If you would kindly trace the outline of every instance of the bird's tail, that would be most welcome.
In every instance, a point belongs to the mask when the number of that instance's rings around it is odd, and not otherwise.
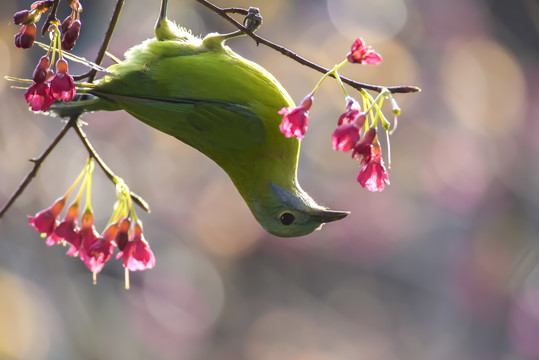
[[[119,108],[111,102],[92,95],[90,94],[91,98],[83,100],[75,100],[68,102],[58,102],[52,105],[48,110],[48,112],[59,117],[64,118],[76,116],[80,115],[84,113],[99,111],[99,110],[112,111],[118,110]]]

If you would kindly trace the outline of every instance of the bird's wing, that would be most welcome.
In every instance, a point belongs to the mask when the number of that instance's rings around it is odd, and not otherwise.
[[[249,110],[246,106],[218,101],[203,99],[171,98],[113,94],[96,91],[91,91],[94,95],[114,103],[138,119],[159,130],[175,137],[211,157],[213,153],[228,150],[246,150],[262,144],[265,139],[264,125],[259,117]]]

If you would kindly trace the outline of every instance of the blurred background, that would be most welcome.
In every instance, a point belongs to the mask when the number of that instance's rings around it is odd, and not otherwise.
[[[84,115],[88,137],[108,165],[151,205],[152,214],[138,213],[158,262],[153,270],[131,273],[131,291],[124,290],[122,263],[111,259],[93,285],[90,273],[81,261],[68,257],[61,246],[48,248],[26,218],[45,208],[65,192],[84,165],[87,155],[75,134],[70,132],[51,154],[29,187],[0,221],[0,359],[104,359],[317,360],[357,359],[366,360],[420,359],[498,360],[539,359],[539,140],[539,4],[537,0],[324,0],[214,1],[221,6],[260,7],[265,23],[257,33],[327,67],[340,62],[359,35],[385,58],[380,66],[346,66],[341,73],[362,82],[384,85],[418,85],[422,93],[396,96],[403,112],[392,140],[391,186],[381,193],[370,193],[355,182],[359,165],[346,154],[331,151],[331,134],[346,104],[336,81],[328,80],[317,94],[300,159],[299,178],[303,186],[316,200],[336,210],[352,210],[351,216],[303,238],[282,239],[269,235],[257,224],[224,172],[200,153],[121,112]],[[13,90],[4,79],[0,83],[0,204],[4,204],[33,165],[28,160],[39,155],[62,128],[63,121],[29,112],[21,90]],[[272,71],[298,103],[312,88],[321,75],[249,39],[241,38],[227,42],[235,51]],[[12,13],[29,7],[31,1],[2,1],[0,36],[0,74],[29,78],[43,51],[35,47],[30,50],[16,49],[12,41],[19,28],[12,23]],[[117,56],[152,35],[160,1],[127,0],[109,51]],[[83,27],[75,52],[93,61],[116,2],[108,0],[81,1]],[[168,17],[200,34],[233,31],[231,25],[192,0],[172,0]],[[97,168],[94,178],[93,205],[98,230],[103,231],[115,200],[114,187]],[[70,73],[79,74],[86,70],[71,62]],[[67,16],[67,3],[62,0],[60,17]]]

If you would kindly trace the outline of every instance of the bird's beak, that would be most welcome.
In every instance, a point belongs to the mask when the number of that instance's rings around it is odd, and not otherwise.
[[[332,222],[340,220],[350,214],[350,211],[338,211],[322,209],[315,209],[317,210],[312,210],[311,215],[312,216],[317,219],[323,224],[324,223]]]

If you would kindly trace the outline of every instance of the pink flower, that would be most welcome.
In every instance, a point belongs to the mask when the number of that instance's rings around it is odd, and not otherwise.
[[[33,226],[37,231],[49,237],[54,231],[56,227],[59,222],[59,215],[65,205],[65,199],[61,198],[56,201],[52,206],[38,213],[33,217],[29,217],[29,224]]]
[[[350,51],[347,56],[349,62],[352,63],[366,64],[377,65],[382,62],[382,57],[372,49],[372,47],[366,45],[361,38],[358,38],[353,44]]]
[[[376,128],[370,128],[365,134],[363,139],[355,145],[353,150],[352,157],[357,160],[361,155],[364,159],[371,156],[371,148],[374,140],[376,136]]]
[[[128,232],[131,224],[131,221],[127,218],[123,218],[120,222],[119,226],[119,230],[116,237],[115,241],[120,251],[123,251],[125,247],[129,240],[129,236]]]
[[[144,237],[141,222],[137,221],[134,225],[129,241],[124,247],[123,251],[119,252],[116,258],[124,258],[124,262],[123,266],[129,270],[133,271],[150,269],[155,266],[155,258],[153,253]]]
[[[353,122],[361,112],[361,107],[357,101],[353,98],[348,96],[346,98],[347,103],[346,108],[346,112],[344,113],[339,117],[338,123],[339,127],[340,125],[349,124]],[[364,124],[360,123],[358,127],[360,127]]]
[[[372,145],[371,155],[362,159],[361,164],[361,168],[358,174],[357,180],[362,186],[372,192],[383,191],[385,185],[390,185],[388,174],[385,168],[379,147],[379,145]]]
[[[50,60],[49,60],[48,56],[44,55],[40,60],[34,71],[33,75],[33,79],[35,83],[42,83],[46,81],[48,76],[48,68],[50,64]]]
[[[339,117],[338,126],[332,135],[333,147],[334,150],[338,150],[346,152],[352,150],[360,139],[360,130],[366,121],[366,117],[365,113],[361,112],[361,108],[358,102],[354,99],[347,96],[346,100],[347,100],[346,112]]]
[[[65,217],[61,223],[56,227],[55,232],[56,237],[61,240],[65,241],[71,245],[67,253],[68,255],[73,256],[77,256],[81,245],[81,238],[79,233],[78,220],[79,210],[79,206],[77,202],[74,202],[69,208]]]
[[[56,65],[56,74],[51,80],[51,94],[54,99],[65,101],[71,101],[73,98],[76,92],[73,79],[68,72],[68,64],[64,59],[59,59]]]
[[[81,257],[86,265],[93,273],[97,273],[101,271],[105,263],[109,260],[112,255],[114,246],[113,242],[118,232],[120,226],[116,223],[115,223],[108,226],[103,232],[101,236],[96,240],[86,249],[86,252],[83,257],[81,251]]]
[[[339,126],[332,135],[333,147],[334,150],[339,150],[344,152],[352,150],[360,138],[359,130],[354,123],[350,123]]]
[[[80,33],[81,27],[81,23],[79,20],[75,20],[68,28],[64,33],[64,35],[61,41],[62,50],[63,49],[68,51],[73,49],[78,38]]]
[[[299,106],[295,108],[287,107],[282,108],[278,113],[284,115],[282,121],[280,125],[280,130],[286,137],[290,137],[295,136],[298,140],[302,140],[303,136],[304,136],[308,126],[308,111],[312,105],[313,99],[313,95],[309,95],[304,98]]]
[[[36,25],[33,23],[29,23],[31,24],[23,25],[19,31],[15,36],[15,45],[19,48],[27,49],[32,47],[34,43],[37,29]]]
[[[24,95],[27,102],[31,107],[32,111],[46,111],[54,102],[54,98],[52,97],[51,90],[49,83],[45,82],[41,83],[36,83],[34,82],[27,90]]]
[[[86,210],[82,216],[82,220],[81,227],[79,233],[81,242],[79,251],[79,255],[82,261],[87,262],[87,258],[89,257],[88,253],[92,246],[100,237],[99,233],[96,230],[94,223],[93,214],[90,210]]]

